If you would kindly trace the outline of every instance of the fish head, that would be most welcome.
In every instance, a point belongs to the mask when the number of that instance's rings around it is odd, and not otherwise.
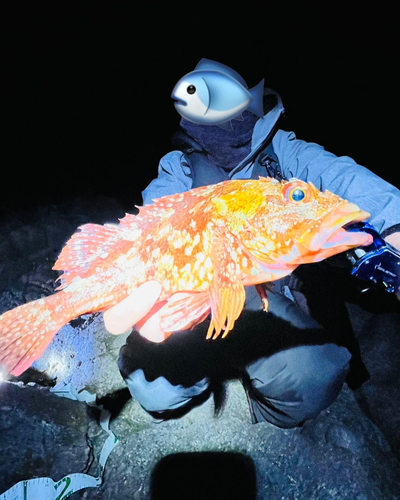
[[[289,248],[292,243],[293,247],[289,254],[294,263],[308,263],[317,262],[359,246],[372,244],[372,235],[363,232],[355,233],[344,229],[347,224],[363,221],[369,218],[370,214],[360,208],[355,204],[327,190],[321,192],[313,184],[297,180],[292,180],[282,186],[282,195],[288,205],[292,207],[294,213],[291,221],[289,216],[290,227],[285,234],[290,236]]]
[[[199,72],[193,71],[178,81],[173,90],[171,96],[175,101],[175,107],[179,114],[185,118],[195,123],[202,124],[210,103],[210,92],[206,81]]]
[[[237,235],[238,240],[252,258],[262,263],[290,268],[306,263],[317,262],[355,247],[369,245],[372,241],[372,236],[366,233],[345,231],[346,224],[367,219],[371,215],[354,204],[326,190],[322,193],[313,184],[294,179],[279,182],[275,179],[262,178],[258,181],[250,181],[234,193],[228,193],[213,202],[219,209],[231,214],[226,220],[231,232]]]

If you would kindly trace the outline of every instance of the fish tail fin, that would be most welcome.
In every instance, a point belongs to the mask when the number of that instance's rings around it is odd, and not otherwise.
[[[253,98],[250,104],[246,110],[250,111],[260,118],[263,118],[264,115],[263,106],[264,80],[263,78],[256,86],[249,90],[249,92]]]
[[[0,316],[0,368],[5,368],[7,372],[17,376],[30,367],[33,362],[41,356],[55,334],[67,323],[72,319],[65,303],[65,293],[61,292],[19,306],[7,312]]]

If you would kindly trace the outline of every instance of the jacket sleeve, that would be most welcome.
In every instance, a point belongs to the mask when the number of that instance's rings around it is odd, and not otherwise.
[[[320,190],[328,190],[354,203],[371,214],[369,221],[381,233],[385,233],[389,229],[400,223],[400,190],[373,173],[365,167],[359,165],[351,158],[347,156],[339,157],[325,150],[322,146],[296,139],[295,133],[278,130],[273,140],[273,147],[279,161],[282,172],[287,178],[295,177],[305,181],[310,181]]]
[[[151,204],[154,199],[190,190],[192,185],[192,180],[190,176],[190,168],[185,161],[185,157],[181,151],[172,151],[161,158],[158,169],[158,176],[146,187],[142,193],[143,205]]]

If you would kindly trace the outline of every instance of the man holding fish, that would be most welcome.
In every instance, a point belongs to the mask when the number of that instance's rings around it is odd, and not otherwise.
[[[357,273],[367,271],[366,279],[380,280],[393,292],[399,287],[400,241],[400,191],[348,157],[337,157],[318,145],[298,140],[293,133],[279,129],[277,123],[284,110],[279,95],[260,84],[250,90],[241,76],[229,67],[203,58],[194,71],[180,79],[173,91],[176,109],[182,116],[179,132],[173,138],[174,150],[161,158],[158,175],[143,192],[144,205],[137,215],[128,214],[116,224],[84,224],[66,243],[52,269],[63,271],[54,294],[14,307],[0,316],[0,368],[17,377],[39,359],[55,335],[68,322],[89,312],[104,312],[105,325],[112,334],[121,334],[136,326],[120,353],[119,367],[131,393],[148,412],[158,419],[176,418],[213,394],[219,409],[224,381],[234,378],[242,380],[249,402],[253,422],[267,421],[281,427],[294,427],[317,415],[334,401],[344,382],[356,389],[368,378],[342,297],[344,287],[336,286],[338,272],[327,272],[326,259],[351,250]]]
[[[167,339],[160,325],[160,309],[153,308],[161,293],[161,284],[156,281],[147,281],[124,300],[104,313],[105,324],[110,333],[119,334],[136,325],[120,355],[120,370],[134,398],[155,418],[162,419],[178,416],[208,397],[215,386],[213,379],[223,367],[230,366],[226,373],[242,380],[249,402],[253,423],[264,421],[286,428],[300,425],[307,419],[314,418],[335,400],[345,381],[354,389],[368,379],[344,304],[325,281],[325,266],[313,265],[298,268],[294,274],[276,281],[260,298],[254,286],[247,286],[245,308],[229,337],[215,342],[203,341],[207,320],[190,332],[177,332]],[[371,214],[368,220],[387,242],[400,251],[400,191],[348,157],[338,157],[318,145],[297,139],[294,133],[279,129],[277,123],[284,110],[280,97],[272,90],[264,89],[263,81],[253,89],[249,89],[241,76],[229,67],[203,58],[193,72],[186,75],[178,82],[172,93],[176,109],[182,117],[179,131],[173,138],[174,150],[161,159],[158,175],[143,192],[143,204],[151,204],[154,199],[231,179],[256,179],[260,176],[274,178],[283,182],[295,179],[311,183],[322,191],[328,190],[349,201]],[[292,202],[303,202],[304,191],[292,191]],[[200,364],[203,355],[207,368],[196,367],[196,355]],[[267,314],[261,310],[263,299],[268,301]]]

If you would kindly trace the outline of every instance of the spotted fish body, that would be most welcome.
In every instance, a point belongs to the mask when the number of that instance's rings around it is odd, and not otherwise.
[[[371,235],[359,232],[346,232],[342,227],[347,223],[366,219],[370,215],[353,204],[327,191],[321,193],[313,185],[297,180],[279,182],[270,178],[255,180],[233,180],[158,199],[151,205],[141,207],[137,216],[128,214],[115,225],[82,225],[66,244],[53,268],[64,271],[60,278],[61,283],[55,294],[20,306],[0,316],[0,363],[12,374],[19,375],[38,359],[59,329],[73,319],[85,313],[103,311],[119,303],[141,284],[150,280],[158,280],[162,286],[160,300],[167,303],[162,309],[161,326],[164,331],[171,332],[191,327],[200,322],[212,311],[208,336],[215,338],[223,331],[223,337],[231,330],[244,305],[245,296],[244,287],[275,280],[290,273],[300,264],[316,262],[354,247],[371,243]],[[176,301],[171,298],[178,292],[183,292]]]

